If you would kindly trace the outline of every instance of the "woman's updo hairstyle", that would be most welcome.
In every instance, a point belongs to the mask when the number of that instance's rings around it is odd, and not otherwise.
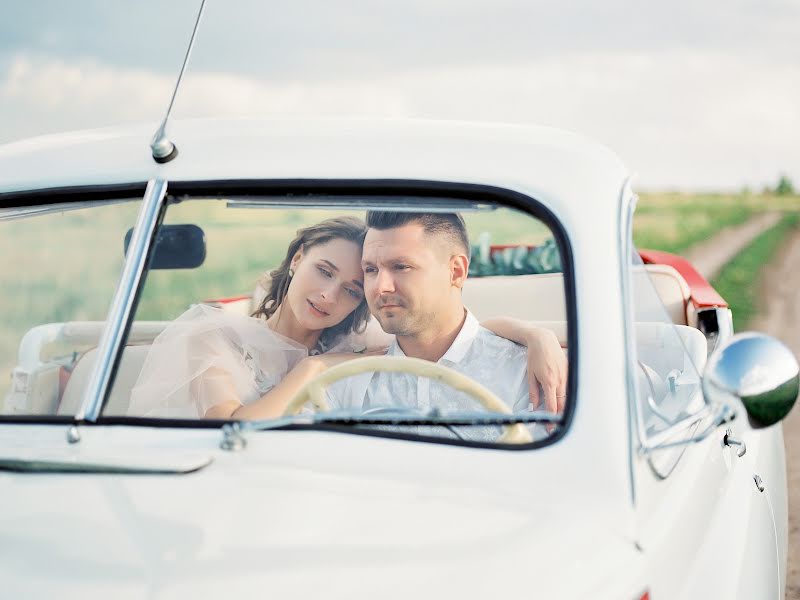
[[[278,267],[269,273],[269,280],[263,283],[268,292],[252,316],[268,318],[273,315],[286,297],[291,278],[289,274],[292,259],[299,250],[307,251],[311,248],[338,239],[350,241],[361,247],[363,243],[367,228],[363,221],[354,217],[335,217],[298,230],[296,236],[289,245],[284,259]],[[370,314],[364,298],[359,305],[340,323],[325,330],[320,337],[319,348],[323,351],[331,346],[342,336],[352,332],[361,333],[366,327]]]

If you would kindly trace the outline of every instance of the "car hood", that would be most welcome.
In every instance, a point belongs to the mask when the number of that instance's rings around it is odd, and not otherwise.
[[[83,474],[0,474],[1,577],[10,597],[54,597],[177,598],[227,595],[301,597],[323,592],[326,597],[405,597],[416,594],[476,597],[525,590],[548,597],[583,597],[607,589],[610,597],[630,597],[638,582],[618,577],[642,558],[632,542],[603,517],[602,509],[587,499],[565,497],[561,503],[552,502],[552,487],[539,496],[510,487],[487,485],[479,478],[451,478],[444,475],[437,480],[413,469],[388,469],[373,465],[331,467],[329,458],[316,460],[309,454],[295,461],[277,460],[262,449],[249,448],[239,453],[215,453],[211,465],[189,475]]]

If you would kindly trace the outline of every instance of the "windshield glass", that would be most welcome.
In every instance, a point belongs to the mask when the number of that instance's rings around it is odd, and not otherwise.
[[[123,201],[64,204],[0,209],[0,346],[0,399],[3,415],[58,415],[65,386],[81,356],[98,343],[123,264],[123,237],[135,221],[141,201]]]
[[[651,252],[634,248],[629,265],[629,277],[633,316],[633,329],[630,333],[634,350],[630,366],[636,388],[634,397],[637,434],[641,443],[652,445],[667,444],[681,440],[690,435],[708,409],[702,390],[701,379],[711,344],[700,328],[698,311],[692,300],[692,291],[680,270],[685,262],[680,257],[661,252]],[[650,460],[657,471],[665,476],[671,471],[683,451],[683,447],[678,446],[662,451]]]
[[[120,364],[103,410],[103,417],[245,421],[257,428],[272,428],[294,423],[333,423],[357,430],[487,443],[539,441],[557,431],[566,405],[567,309],[561,255],[550,226],[528,214],[499,206],[457,200],[371,197],[321,200],[306,209],[292,204],[290,198],[186,198],[170,202],[160,229]],[[50,388],[50,414],[76,414],[97,358],[99,331],[88,332],[107,311],[113,284],[98,315],[67,315],[63,320],[77,321],[87,343],[71,350],[68,369],[64,357],[43,356],[35,372],[60,369]],[[133,214],[104,229],[116,239],[103,241],[119,267]],[[542,373],[542,346],[562,371],[548,379]],[[14,404],[24,413],[35,401],[25,393]],[[54,315],[42,321],[63,321]]]
[[[696,326],[696,315],[692,314],[689,287],[678,271],[668,264],[645,264],[636,252],[631,271],[633,287],[635,322],[636,368],[643,408],[643,424],[647,435],[651,436],[661,432],[688,415],[694,414],[705,406],[700,384],[700,375],[705,364],[708,350],[707,339]]]

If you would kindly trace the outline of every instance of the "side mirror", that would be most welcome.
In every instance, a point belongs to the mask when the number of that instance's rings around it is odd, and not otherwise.
[[[767,427],[782,420],[791,410],[797,398],[800,387],[800,368],[796,359],[790,350],[775,338],[759,333],[744,333],[734,335],[723,343],[711,356],[706,366],[702,382],[704,396],[710,404],[717,404],[739,400],[745,409],[752,428]]]
[[[149,265],[149,269],[189,269],[198,267],[202,265],[206,256],[206,243],[204,231],[196,225],[190,224],[176,224],[174,225],[161,225],[158,230]],[[133,229],[129,229],[125,235],[124,244],[124,251],[126,256]]]

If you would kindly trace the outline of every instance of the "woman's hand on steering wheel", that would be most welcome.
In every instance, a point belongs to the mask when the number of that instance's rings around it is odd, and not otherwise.
[[[349,361],[367,356],[380,356],[386,353],[386,349],[380,349],[361,353],[345,352],[338,352],[322,354],[307,357],[304,361],[309,372],[312,377],[320,374],[335,366]]]

